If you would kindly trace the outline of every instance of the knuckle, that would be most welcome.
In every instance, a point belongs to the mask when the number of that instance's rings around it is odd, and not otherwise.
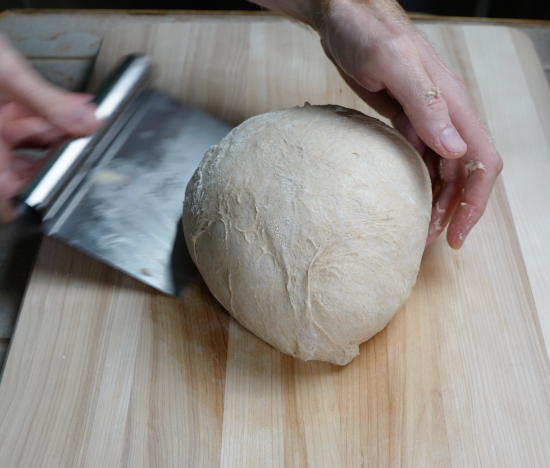
[[[430,122],[439,126],[442,121],[446,125],[449,119],[447,102],[441,97],[435,97],[430,95],[423,89],[421,89],[422,94],[416,101],[416,103],[412,102],[412,105],[407,112],[411,120],[415,118],[427,123]]]
[[[372,63],[373,66],[387,68],[387,64],[405,64],[410,62],[417,52],[414,43],[404,34],[386,34],[378,40],[371,43],[364,49],[364,55],[368,62]]]
[[[454,94],[462,98],[470,98],[470,93],[468,88],[466,84],[451,71],[447,70],[448,75],[445,80],[450,86],[453,90]]]
[[[415,58],[418,54],[415,44],[406,33],[387,32],[376,40],[367,42],[363,44],[359,55],[361,59],[354,62],[359,64],[356,69],[356,73],[350,73],[359,83],[370,91],[377,92],[386,88],[384,81],[391,75],[391,71],[397,66],[403,69],[410,69],[412,74],[416,74],[415,65]]]
[[[493,163],[492,163],[495,170],[497,176],[501,173],[504,167],[504,164],[502,159],[496,150],[493,156]]]
[[[425,100],[426,104],[426,109],[429,114],[434,114],[439,115],[448,113],[448,108],[446,103],[444,99],[440,97],[435,99],[433,96],[426,96]]]
[[[363,75],[361,75],[357,81],[367,90],[371,92],[377,92],[381,91],[386,88],[385,87],[380,81],[369,78]]]
[[[504,167],[504,163],[500,155],[496,149],[491,142],[491,147],[487,149],[486,156],[483,158],[483,162],[486,169],[487,173],[492,179],[496,179],[502,171]]]
[[[363,61],[362,64],[352,69],[342,67],[343,70],[350,76],[359,84],[364,88],[372,92],[377,92],[385,89],[385,87],[380,79],[377,78],[375,74],[373,74],[371,65]]]
[[[408,36],[404,34],[393,34],[388,37],[384,38],[384,41],[378,42],[378,52],[391,57],[395,58],[404,57],[408,57],[414,52],[415,46]]]
[[[363,87],[369,91],[373,92],[377,92],[386,88],[376,73],[376,67],[371,63],[367,60],[362,60],[360,65],[354,70],[345,71],[351,76]]]

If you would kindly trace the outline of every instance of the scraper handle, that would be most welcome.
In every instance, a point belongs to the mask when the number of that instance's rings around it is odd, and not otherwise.
[[[67,185],[99,143],[111,124],[135,95],[151,84],[153,77],[153,61],[149,56],[133,54],[125,57],[115,69],[99,87],[93,102],[98,105],[94,115],[100,120],[105,120],[104,126],[92,134],[82,138],[65,140],[50,150],[50,154],[46,158],[48,162],[23,193],[13,199],[17,215],[29,210],[37,214],[43,222],[55,214],[63,202],[59,197]]]

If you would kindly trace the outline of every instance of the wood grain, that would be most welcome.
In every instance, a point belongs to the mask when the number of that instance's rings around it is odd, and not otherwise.
[[[223,388],[227,353],[228,315],[211,296],[198,276],[183,300],[170,298],[147,287],[50,239],[45,239],[28,290],[0,388],[0,401],[3,405],[0,421],[0,466],[125,467],[156,466],[178,466],[209,467],[219,465],[221,434],[220,414],[223,410]],[[27,411],[20,411],[24,402],[30,403]]]
[[[159,71],[157,86],[162,90],[235,125],[254,115],[270,110],[303,104],[306,100],[312,104],[338,103],[373,113],[367,105],[359,101],[353,92],[345,84],[320,47],[318,37],[310,30],[297,24],[279,19],[272,24],[243,22],[235,24],[220,22],[178,25],[133,24],[121,27],[114,31],[106,38],[92,76],[90,90],[94,88],[123,55],[137,51],[145,51],[158,59]]]
[[[423,29],[451,66],[468,84],[506,162],[513,167],[497,184],[487,212],[461,251],[454,252],[441,239],[427,248],[416,286],[406,305],[382,332],[361,346],[361,355],[345,367],[297,361],[276,351],[233,321],[209,294],[199,276],[195,276],[182,300],[162,295],[49,239],[44,242],[27,294],[0,389],[0,467],[198,467],[549,467],[550,461],[550,366],[538,316],[547,317],[544,284],[548,254],[542,232],[531,232],[529,224],[534,218],[540,229],[547,229],[548,211],[533,218],[537,193],[550,159],[542,124],[548,111],[534,100],[537,93],[549,93],[540,86],[541,74],[531,74],[530,45],[503,28],[429,27]],[[159,87],[235,124],[256,113],[304,103],[337,103],[372,113],[344,84],[323,54],[313,32],[279,19],[275,22],[225,24],[219,21],[173,25],[133,25],[115,30],[106,38],[96,68],[96,81],[124,54],[138,50],[152,54],[160,64]],[[523,177],[529,177],[531,191],[525,190]]]
[[[500,144],[502,156],[507,166],[503,176],[531,285],[548,351],[550,349],[550,245],[548,238],[550,231],[550,217],[546,216],[550,194],[550,112],[550,95],[541,68],[533,65],[538,58],[527,37],[520,32],[511,30],[493,31],[491,39],[498,44],[497,54],[504,59],[499,63],[489,54],[476,46],[476,31],[468,30],[467,37],[468,48],[476,68],[482,99],[490,129],[495,139]],[[490,81],[484,77],[501,75],[514,84],[514,89],[505,89],[501,80]],[[525,91],[529,93],[530,99],[521,98]],[[507,99],[501,98],[504,91]],[[518,61],[510,60],[518,56]],[[479,65],[484,64],[483,70]]]

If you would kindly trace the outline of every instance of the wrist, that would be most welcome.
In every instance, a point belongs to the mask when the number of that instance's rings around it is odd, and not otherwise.
[[[377,29],[377,27],[381,28],[381,32],[402,33],[406,31],[410,32],[413,28],[410,20],[406,13],[400,5],[397,0],[313,0],[318,3],[317,12],[313,17],[313,27],[318,31],[330,23],[341,23],[345,24],[360,21],[365,29],[370,29],[371,33]]]
[[[322,21],[323,15],[323,10],[330,0],[250,0],[254,3],[272,10],[277,11],[283,14],[306,24],[317,30]]]

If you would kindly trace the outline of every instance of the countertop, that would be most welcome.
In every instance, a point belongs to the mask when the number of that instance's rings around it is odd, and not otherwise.
[[[221,17],[228,21],[242,21],[243,15],[254,16],[255,20],[272,16],[271,12],[260,13],[224,12],[154,11],[135,11],[131,12],[111,11],[26,10],[9,10],[0,15],[0,29],[29,60],[40,73],[54,83],[72,91],[83,90],[92,68],[103,34],[121,24],[137,22],[167,22],[205,21]],[[0,369],[4,361],[41,237],[36,228],[20,220],[0,227]],[[531,38],[539,55],[543,68],[550,84],[550,22],[538,21],[475,19],[463,18],[448,18],[411,14],[412,20],[418,23],[483,24],[505,25],[518,28]]]

